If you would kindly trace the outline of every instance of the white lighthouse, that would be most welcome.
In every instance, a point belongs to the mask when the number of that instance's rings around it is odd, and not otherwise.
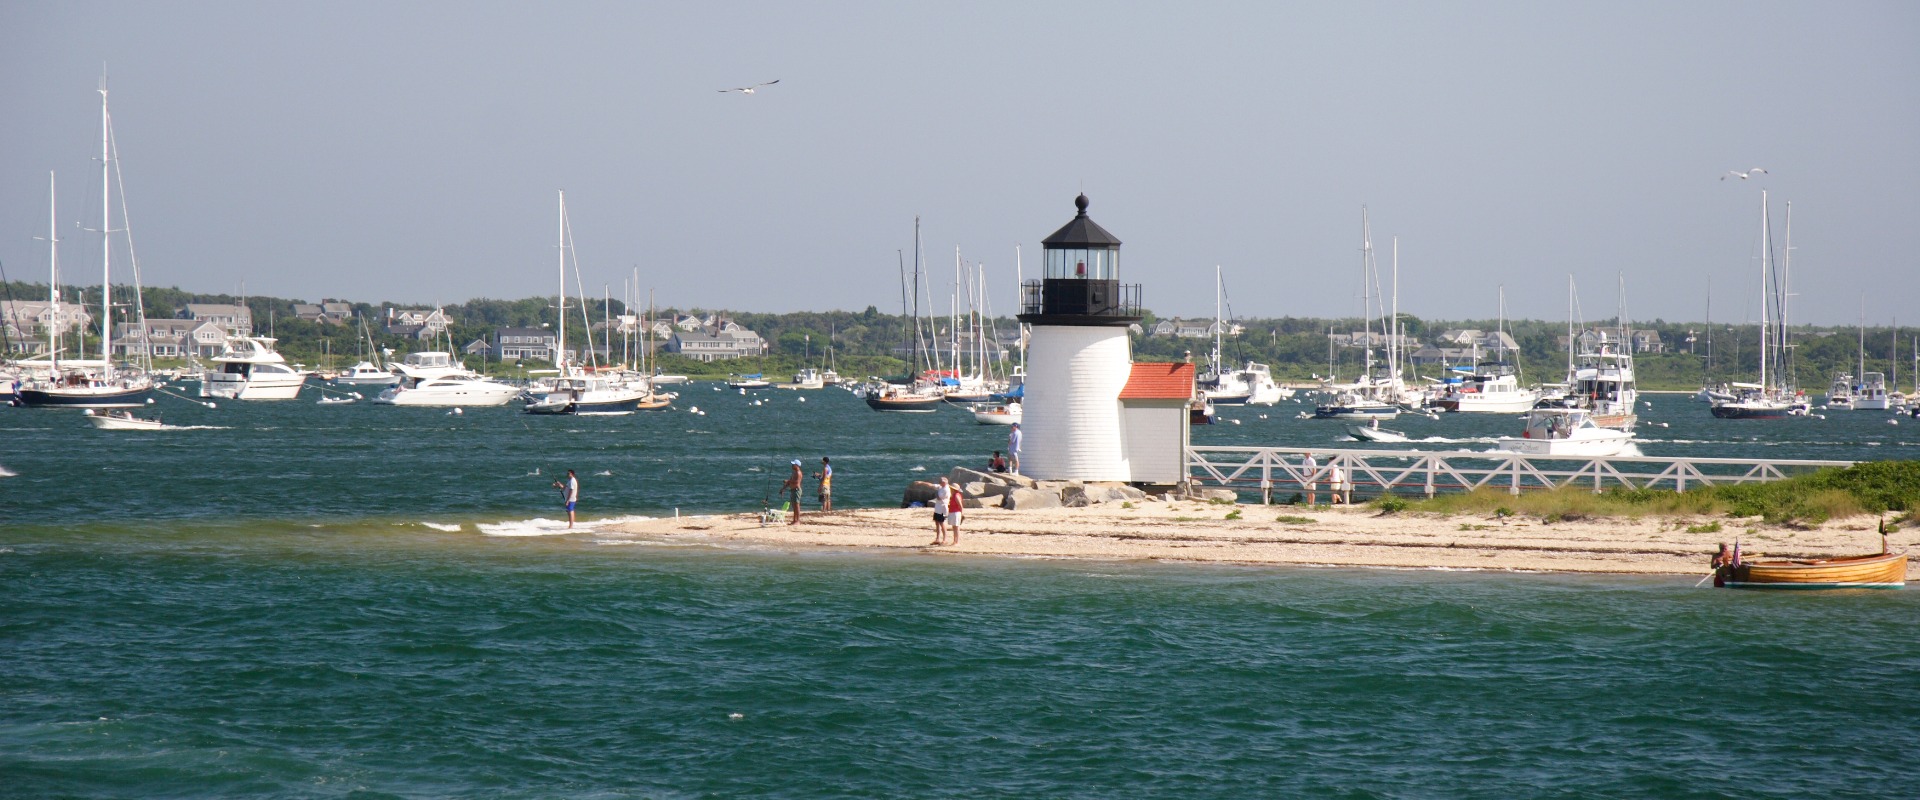
[[[1044,278],[1024,283],[1020,321],[1031,327],[1024,401],[1022,473],[1041,480],[1171,482],[1178,481],[1187,440],[1186,401],[1191,397],[1192,365],[1141,365],[1138,378],[1131,360],[1129,326],[1141,321],[1139,285],[1119,283],[1120,240],[1087,216],[1088,198],[1083,193],[1075,199],[1076,217],[1044,240]]]

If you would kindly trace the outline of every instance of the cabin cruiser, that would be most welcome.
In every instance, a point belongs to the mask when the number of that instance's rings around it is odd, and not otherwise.
[[[1520,387],[1516,371],[1506,363],[1481,364],[1479,369],[1455,368],[1455,372],[1462,373],[1459,383],[1432,404],[1438,408],[1451,412],[1519,413],[1532,409],[1540,398],[1539,392]]]
[[[1591,413],[1594,425],[1631,431],[1637,422],[1635,407],[1638,398],[1632,354],[1614,352],[1609,344],[1603,342],[1599,352],[1582,354],[1579,360],[1568,372],[1567,388],[1563,394],[1545,397],[1536,403],[1536,407],[1582,409]]]
[[[227,339],[225,350],[212,360],[218,369],[208,371],[203,377],[199,396],[246,400],[278,400],[293,399],[302,388],[309,373],[289,365],[273,347],[277,339],[255,336],[232,336]]]
[[[1316,405],[1312,418],[1323,419],[1394,419],[1401,411],[1399,406],[1379,399],[1366,391],[1369,385],[1355,384],[1344,386],[1333,386],[1323,390],[1323,396]]]
[[[1521,437],[1503,437],[1497,440],[1496,451],[1542,456],[1603,457],[1619,455],[1632,441],[1632,434],[1622,429],[1598,426],[1590,410],[1576,408],[1536,408],[1527,413]]]
[[[826,384],[824,377],[820,370],[812,368],[803,368],[797,372],[791,384],[783,388],[802,389],[823,389]]]
[[[458,406],[494,407],[505,405],[522,394],[518,387],[478,375],[457,362],[446,352],[420,352],[408,354],[396,368],[402,377],[399,384],[384,391],[373,399],[373,403],[387,405],[443,407]]]
[[[729,388],[742,389],[754,389],[767,388],[771,386],[771,382],[764,379],[763,373],[754,373],[749,375],[730,376],[726,383]]]
[[[367,361],[361,361],[332,379],[332,383],[337,386],[373,386],[386,387],[396,385],[399,381],[401,376],[391,371],[383,369]]]
[[[1852,408],[1856,410],[1890,410],[1892,406],[1884,374],[1879,372],[1864,372],[1859,390],[1853,399]]]
[[[1011,402],[1003,404],[980,404],[973,406],[972,411],[974,419],[978,424],[989,425],[1010,425],[1021,422],[1023,417],[1023,408],[1019,402]]]

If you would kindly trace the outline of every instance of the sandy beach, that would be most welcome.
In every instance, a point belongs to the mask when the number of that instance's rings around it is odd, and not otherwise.
[[[868,509],[804,514],[799,525],[761,524],[756,513],[618,523],[613,529],[642,537],[722,543],[749,543],[794,548],[897,548],[944,554],[1151,560],[1251,564],[1702,575],[1718,543],[1739,537],[1748,553],[1815,557],[1878,552],[1879,540],[1872,517],[1836,520],[1815,528],[1768,526],[1756,519],[1696,518],[1591,519],[1548,523],[1538,519],[1388,514],[1366,507],[1307,510],[1289,506],[1227,505],[1195,501],[1147,502],[1126,509],[1116,502],[1087,507],[1015,511],[992,508],[967,510],[958,546],[932,547],[931,513],[924,509]],[[1905,532],[1892,535],[1893,547],[1904,547],[1913,536]],[[1719,532],[1687,532],[1689,527],[1720,523]]]

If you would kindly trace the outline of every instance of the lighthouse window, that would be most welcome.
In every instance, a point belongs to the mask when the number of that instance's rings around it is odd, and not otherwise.
[[[1046,278],[1070,278],[1104,280],[1117,278],[1118,251],[1104,249],[1059,249],[1046,251]]]

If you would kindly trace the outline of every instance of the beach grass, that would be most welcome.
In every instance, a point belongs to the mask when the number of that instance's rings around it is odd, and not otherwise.
[[[1440,495],[1430,499],[1387,497],[1372,502],[1385,513],[1403,510],[1452,515],[1525,516],[1554,521],[1598,517],[1701,516],[1760,517],[1769,524],[1818,524],[1831,519],[1903,511],[1910,519],[1920,508],[1920,460],[1864,462],[1847,468],[1830,468],[1778,481],[1701,488],[1682,493],[1664,489],[1610,489],[1599,492],[1572,486],[1512,495],[1502,489],[1485,487],[1466,493]]]

